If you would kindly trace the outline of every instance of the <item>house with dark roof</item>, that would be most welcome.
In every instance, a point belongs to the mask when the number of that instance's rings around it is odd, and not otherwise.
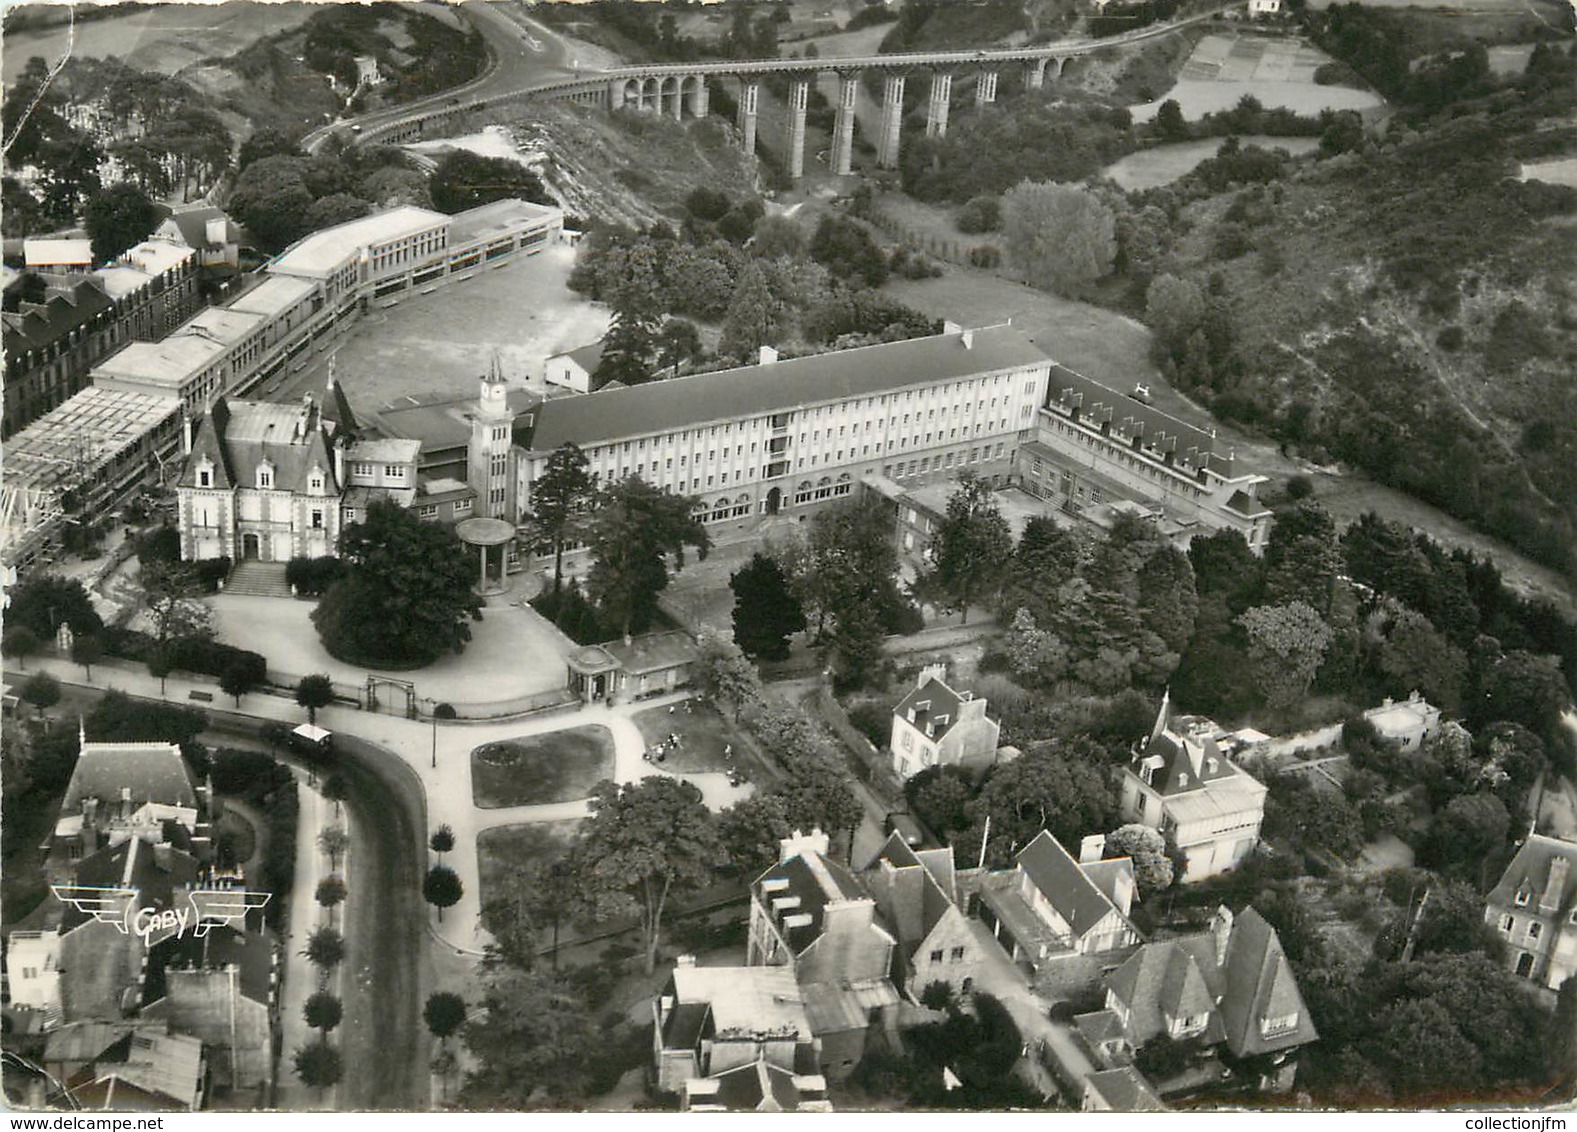
[[[1132,863],[1128,858],[1082,863],[1071,856],[1053,835],[1043,830],[1018,853],[1013,868],[982,874],[974,880],[973,902],[980,918],[1011,958],[1028,973],[1040,973],[1072,959],[1071,967],[1088,967],[1077,960],[1114,961],[1143,938],[1129,917],[1135,890]]]
[[[1144,944],[1106,978],[1106,1009],[1077,1019],[1081,1035],[1107,1033],[1113,1036],[1095,1047],[1096,1056],[1107,1064],[1125,1064],[1135,1051],[1160,1037],[1187,1044],[1199,1059],[1217,1058],[1223,1068],[1245,1078],[1261,1091],[1283,1091],[1292,1085],[1297,1050],[1319,1038],[1275,929],[1251,906],[1235,916],[1222,905],[1206,932]]]
[[[341,526],[340,493],[344,478],[342,446],[309,393],[298,406],[220,397],[199,429],[177,486],[182,559],[228,558],[283,563],[295,557],[320,557],[334,553]]]
[[[83,741],[50,840],[47,869],[55,883],[66,882],[82,859],[134,836],[155,845],[170,843],[203,861],[209,860],[211,845],[206,788],[195,787],[177,744],[150,742],[120,742],[96,743]]]
[[[161,1026],[139,1025],[98,1054],[92,1062],[68,1077],[59,1077],[83,1109],[105,1111],[196,1111],[202,1107],[207,1091],[208,1065],[203,1043],[193,1037],[168,1032]]]
[[[232,1091],[257,1090],[258,1104],[274,1075],[274,1035],[278,1020],[281,955],[276,939],[268,930],[245,930],[227,925],[216,927],[201,937],[191,934],[172,937],[149,949],[141,997],[141,1019],[166,1023],[170,1031],[201,1040],[213,1066],[215,1084]]]
[[[959,903],[957,879],[952,848],[911,849],[900,833],[893,832],[860,876],[876,903],[880,920],[895,939],[891,979],[916,1002],[933,982],[944,982],[960,995],[969,993],[985,955]]]
[[[581,394],[595,392],[603,388],[610,382],[606,377],[599,381],[596,376],[604,348],[604,340],[600,340],[560,353],[549,356],[545,365],[544,378],[547,384],[558,386]]]
[[[692,956],[681,956],[668,984],[653,1001],[655,1058],[659,1091],[680,1094],[686,1110],[728,1111],[827,1111],[825,1080],[820,1072],[820,1043],[814,1038],[802,994],[792,969],[784,966],[704,968],[696,966]]]
[[[1577,842],[1530,832],[1486,899],[1485,922],[1495,929],[1505,944],[1507,962],[1514,973],[1556,991],[1568,979],[1577,974]]]
[[[1168,692],[1147,739],[1135,745],[1123,775],[1120,805],[1124,820],[1154,827],[1183,852],[1187,863],[1179,879],[1184,883],[1206,879],[1237,867],[1252,853],[1259,839],[1267,788],[1229,758],[1220,744],[1227,734],[1209,720],[1187,716],[1173,717]]]
[[[971,691],[956,692],[945,682],[946,666],[940,664],[923,667],[915,686],[894,709],[889,744],[893,768],[901,781],[929,767],[958,766],[984,770],[995,760],[1001,725],[986,715],[986,699],[976,699]]]
[[[898,993],[889,980],[896,940],[878,920],[876,902],[852,871],[827,856],[828,836],[818,830],[782,840],[779,860],[752,884],[747,959],[748,966],[786,966],[794,972],[814,1036],[820,1041],[823,1072],[834,1081],[846,1076],[863,1055],[867,1033],[874,1023],[895,1026]]]
[[[1071,517],[1100,522],[1100,513],[1114,503],[1139,504],[1158,510],[1160,524],[1185,543],[1194,533],[1226,528],[1241,532],[1254,554],[1261,554],[1274,516],[1259,500],[1258,489],[1267,478],[1241,468],[1231,447],[1220,442],[1212,430],[1202,429],[1058,364],[1048,374],[1047,397],[1035,416],[1032,434],[1017,448],[1015,464],[1023,488]]]
[[[1166,1111],[1167,1107],[1156,1094],[1145,1077],[1130,1065],[1097,1072],[1086,1078],[1080,1106],[1082,1112],[1153,1112]]]
[[[196,251],[199,266],[203,268],[222,267],[238,270],[240,263],[240,249],[245,239],[244,231],[221,209],[212,205],[194,205],[173,209],[154,231],[153,236]]]

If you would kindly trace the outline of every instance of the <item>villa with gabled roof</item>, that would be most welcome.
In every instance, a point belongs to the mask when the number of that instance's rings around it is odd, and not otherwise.
[[[1267,788],[1228,758],[1217,741],[1226,734],[1212,722],[1193,716],[1173,716],[1168,693],[1164,697],[1154,725],[1144,743],[1136,745],[1123,775],[1120,806],[1124,821],[1141,823],[1158,830],[1185,855],[1186,865],[1179,880],[1185,883],[1206,879],[1236,867],[1254,851],[1262,822]]]
[[[1577,842],[1530,832],[1486,899],[1485,920],[1506,944],[1506,960],[1513,972],[1555,991],[1577,972]]]

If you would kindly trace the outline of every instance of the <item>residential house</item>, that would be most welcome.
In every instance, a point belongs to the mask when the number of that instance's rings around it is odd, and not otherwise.
[[[340,484],[334,439],[309,394],[299,406],[219,398],[197,434],[177,487],[182,556],[186,561],[224,557],[237,561],[251,559],[282,563],[296,557],[319,557],[334,553],[340,530]]]
[[[1485,921],[1497,931],[1506,945],[1507,963],[1516,974],[1556,991],[1577,972],[1577,842],[1530,832],[1486,899]]]
[[[680,1094],[686,1111],[830,1111],[825,1082],[819,1071],[820,1053],[793,970],[785,966],[703,968],[695,965],[693,957],[682,956],[663,992],[653,1001],[655,1054],[658,1090]]]
[[[1012,958],[1028,972],[1039,974],[1066,965],[1069,982],[1086,982],[1099,974],[1100,967],[1120,960],[1122,952],[1140,942],[1142,937],[1129,917],[1135,890],[1132,862],[1127,857],[1086,863],[1076,861],[1050,832],[1042,831],[1016,855],[1014,868],[986,873],[976,880],[971,902],[981,920]]]
[[[986,716],[986,700],[976,699],[971,691],[955,692],[945,681],[945,665],[931,665],[921,669],[915,688],[894,709],[889,745],[895,772],[902,781],[931,766],[960,766],[978,770],[990,765],[995,758],[1000,732],[1000,724]]]
[[[1365,710],[1363,715],[1374,727],[1380,737],[1395,743],[1405,750],[1416,750],[1440,727],[1441,711],[1426,700],[1415,689],[1406,700],[1398,702],[1387,696],[1380,706]]]
[[[600,339],[592,343],[550,356],[546,362],[544,376],[546,383],[564,388],[576,393],[589,393],[598,391],[608,384],[608,379],[597,380],[596,376],[604,348],[604,340]]]
[[[1222,905],[1205,932],[1143,945],[1106,979],[1106,1010],[1080,1018],[1081,1032],[1095,1032],[1103,1022],[1122,1036],[1095,1051],[1108,1062],[1125,1058],[1160,1036],[1193,1044],[1201,1055],[1214,1055],[1224,1069],[1244,1075],[1261,1091],[1283,1091],[1293,1084],[1296,1050],[1319,1038],[1275,929],[1251,906],[1236,916]]]
[[[1208,720],[1188,716],[1172,717],[1168,693],[1147,739],[1135,747],[1123,775],[1120,806],[1125,821],[1142,823],[1158,830],[1184,853],[1187,862],[1180,879],[1183,883],[1202,880],[1235,868],[1251,854],[1258,841],[1267,788],[1228,758],[1220,743],[1226,733]]]
[[[699,653],[697,642],[682,630],[634,636],[629,642],[618,640],[578,648],[566,658],[569,686],[585,703],[606,699],[632,700],[669,693],[690,683]]]
[[[142,994],[141,1019],[168,1023],[169,1031],[200,1039],[209,1052],[216,1086],[233,1091],[256,1090],[259,1103],[274,1074],[274,1028],[277,1023],[280,955],[274,936],[266,930],[246,930],[226,925],[213,927],[205,936],[187,935],[171,937],[149,948]]]
[[[1251,16],[1270,16],[1279,15],[1282,9],[1282,0],[1249,0],[1248,11]]]
[[[958,901],[956,873],[952,847],[915,850],[895,831],[860,877],[876,903],[881,921],[895,938],[891,979],[916,1002],[932,982],[944,982],[960,995],[969,993],[985,955]]]
[[[340,501],[342,527],[365,520],[368,505],[375,500],[388,500],[408,509],[416,502],[418,485],[417,470],[420,444],[417,440],[371,438],[352,441],[344,450],[343,476],[344,490]]]
[[[199,267],[240,269],[240,250],[244,237],[242,230],[222,209],[211,205],[193,205],[174,209],[154,231],[153,237],[195,250]]]
[[[84,1109],[106,1111],[196,1111],[202,1107],[207,1089],[208,1066],[203,1043],[193,1037],[167,1032],[163,1027],[140,1025],[98,1054],[91,1063],[72,1076],[59,1078]]]
[[[788,966],[794,973],[814,1035],[820,1042],[823,1071],[832,1081],[845,1077],[864,1054],[867,1032],[873,1024],[895,1025],[898,995],[888,978],[897,941],[877,920],[875,901],[849,869],[828,857],[828,836],[818,830],[782,840],[779,860],[752,884],[747,960],[748,966]]]

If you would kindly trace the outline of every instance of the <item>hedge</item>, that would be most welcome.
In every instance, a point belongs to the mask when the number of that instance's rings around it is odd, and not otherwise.
[[[241,798],[266,816],[268,828],[261,870],[262,887],[273,895],[264,910],[265,922],[278,932],[288,908],[295,870],[299,803],[295,778],[287,767],[262,752],[224,748],[216,752],[212,766],[212,781],[215,792]]]
[[[285,580],[301,595],[319,596],[346,573],[344,561],[334,556],[326,556],[311,558],[299,556],[288,561]]]
[[[267,681],[267,659],[260,654],[215,641],[189,638],[175,641],[171,668],[192,673],[220,677],[233,665],[242,668],[256,685]],[[123,659],[146,663],[156,644],[148,634],[123,628],[107,627],[102,635],[106,654]]]

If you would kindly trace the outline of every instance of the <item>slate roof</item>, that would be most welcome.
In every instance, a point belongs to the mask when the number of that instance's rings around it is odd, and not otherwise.
[[[197,485],[197,467],[205,457],[215,465],[215,488],[255,487],[257,469],[265,458],[274,466],[273,490],[306,493],[310,470],[315,466],[324,474],[326,490],[332,495],[334,488],[334,465],[321,417],[314,404],[300,433],[295,429],[303,411],[300,405],[246,401],[220,397],[194,440],[192,453],[183,470],[178,486],[191,488]]]
[[[1143,1076],[1131,1066],[1100,1071],[1086,1078],[1087,1086],[1096,1092],[1109,1110],[1115,1112],[1150,1112],[1165,1111],[1166,1107]]]
[[[1118,440],[1124,439],[1126,420],[1136,432],[1142,424],[1142,444],[1145,455],[1159,459],[1155,446],[1163,436],[1175,443],[1172,449],[1180,473],[1191,449],[1197,449],[1198,466],[1205,466],[1225,477],[1233,477],[1233,458],[1229,454],[1216,452],[1216,439],[1208,432],[1060,365],[1052,365],[1048,383],[1047,406],[1061,416],[1069,416],[1071,407],[1077,403],[1080,411],[1079,421],[1099,428],[1099,423],[1091,420],[1098,405],[1110,410],[1111,435]]]
[[[710,967],[688,966],[675,968],[671,980],[677,1004],[706,1006],[711,1016],[711,1031],[716,1035],[738,1030],[748,1033],[775,1033],[791,1031],[807,1041],[812,1033],[805,1011],[804,999],[791,966],[745,967]],[[686,1035],[694,1022],[688,1018],[683,1025]],[[688,1048],[693,1042],[680,1043]]]
[[[1486,898],[1489,904],[1515,908],[1518,892],[1526,895],[1527,901],[1522,910],[1529,912],[1542,909],[1546,904],[1545,896],[1554,870],[1558,870],[1557,862],[1566,862],[1562,881],[1553,895],[1558,901],[1550,911],[1577,911],[1577,842],[1570,841],[1533,833],[1520,846],[1495,887]]]
[[[895,714],[909,722],[930,738],[940,741],[959,720],[963,699],[947,685],[933,677],[911,691],[895,709]]]
[[[149,950],[144,1003],[156,1002],[166,994],[169,970],[192,969],[220,970],[233,966],[237,969],[242,996],[257,1002],[267,1004],[271,992],[276,946],[275,936],[265,929],[260,931],[245,931],[230,925],[214,926],[206,936],[186,935],[165,940]]]
[[[809,922],[783,931],[784,938],[796,955],[802,953],[820,936],[826,906],[837,901],[868,899],[868,894],[855,877],[842,865],[819,854],[799,854],[770,868],[756,881],[755,890],[760,901],[770,910],[774,897],[797,896],[800,902],[789,913],[810,916]],[[766,892],[762,885],[771,880],[785,880],[787,886],[777,891]]]
[[[116,888],[135,888],[139,894],[139,906],[164,909],[173,907],[179,892],[196,884],[202,871],[200,863],[188,853],[168,846],[155,847],[134,836],[124,841],[83,858],[76,866],[74,884],[81,887]],[[92,918],[68,904],[63,913],[60,930],[63,936]]]
[[[203,1044],[199,1039],[184,1035],[154,1032],[144,1027],[127,1036],[123,1059],[98,1066],[97,1083],[113,1079],[143,1091],[180,1102],[184,1106],[192,1105],[200,1090],[203,1064]]]
[[[1168,695],[1164,697],[1155,723],[1146,742],[1136,749],[1128,769],[1140,778],[1143,763],[1154,758],[1162,762],[1151,778],[1150,787],[1163,797],[1173,798],[1181,794],[1208,790],[1211,785],[1227,780],[1242,779],[1240,785],[1250,788],[1263,786],[1231,762],[1221,749],[1211,727],[1189,727],[1190,724],[1206,724],[1197,716],[1174,717]]]
[[[1016,862],[1068,924],[1075,938],[1080,938],[1117,909],[1111,901],[1050,833],[1043,830],[1017,855]]]
[[[594,342],[550,356],[549,361],[561,357],[570,359],[589,374],[595,374],[604,350],[605,340],[600,339]]]
[[[915,853],[899,833],[893,832],[861,877],[899,945],[895,952],[895,977],[901,981],[909,977],[910,959],[949,909],[955,908],[953,859],[951,847]],[[891,868],[883,868],[884,860]]]
[[[196,792],[177,745],[168,743],[146,742],[89,743],[83,744],[61,805],[62,816],[80,814],[83,798],[99,798],[102,804],[119,803],[123,788],[129,788],[134,809],[149,801],[195,809],[197,802]]]
[[[1235,1056],[1243,1057],[1289,1049],[1317,1040],[1318,1036],[1274,929],[1251,907],[1245,908],[1232,923],[1223,962],[1217,964],[1217,938],[1210,932],[1144,945],[1107,978],[1107,986],[1130,1011],[1126,1027],[1136,1048],[1166,1029],[1166,1016],[1177,1018],[1209,1013],[1209,1020],[1200,1040],[1209,1045],[1224,1041]],[[1264,1019],[1295,1015],[1298,1023],[1289,1030],[1266,1038],[1260,1030]]]
[[[86,325],[102,312],[112,308],[114,302],[95,280],[79,280],[68,289],[50,294],[42,304],[24,303],[19,311],[3,313],[5,351],[9,365],[15,366],[27,351],[44,349],[75,330]]]
[[[182,241],[189,247],[196,249],[205,249],[217,246],[209,243],[207,236],[207,222],[212,219],[223,219],[225,223],[225,243],[240,243],[243,231],[221,208],[209,205],[196,205],[173,210],[167,218],[179,231]]]
[[[112,1046],[124,1039],[135,1028],[131,1022],[89,1020],[69,1023],[51,1032],[47,1036],[43,1060],[47,1063],[93,1061]]]
[[[698,1104],[722,1106],[729,1111],[748,1112],[795,1112],[801,1102],[800,1091],[795,1082],[796,1075],[761,1059],[715,1075],[710,1079],[717,1083],[715,1091],[697,1099]]]
[[[546,401],[537,411],[527,447],[545,453],[571,441],[585,448],[610,440],[658,434],[724,421],[736,422],[801,407],[879,395],[891,391],[1047,362],[1047,356],[1011,325],[885,343],[770,363],[678,377],[670,380]],[[972,335],[972,347],[964,346],[963,334]]]

